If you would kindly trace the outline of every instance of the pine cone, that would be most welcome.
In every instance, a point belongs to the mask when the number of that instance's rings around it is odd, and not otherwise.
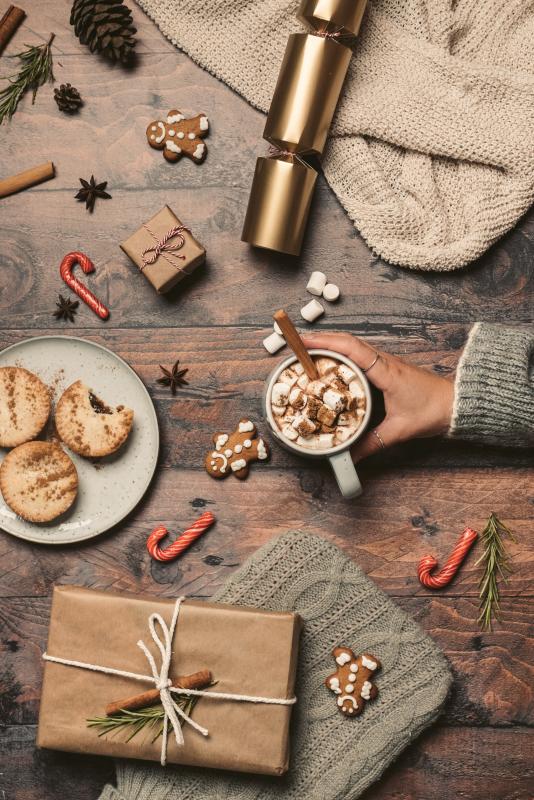
[[[68,83],[66,84],[61,84],[59,89],[54,89],[54,98],[60,110],[66,113],[76,113],[83,104],[81,96],[77,89]]]
[[[74,26],[74,30],[81,43],[89,46],[90,51],[101,53],[113,62],[120,61],[125,64],[130,63],[136,42],[134,36],[136,29],[132,24],[133,20],[130,9],[119,0],[74,0],[71,11],[70,24]]]

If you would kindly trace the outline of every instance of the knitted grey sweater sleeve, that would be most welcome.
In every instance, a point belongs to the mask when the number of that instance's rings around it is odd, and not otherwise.
[[[472,329],[458,366],[455,387],[455,398],[449,436],[488,444],[525,447],[534,446],[534,327],[515,328],[492,324],[477,323]]]

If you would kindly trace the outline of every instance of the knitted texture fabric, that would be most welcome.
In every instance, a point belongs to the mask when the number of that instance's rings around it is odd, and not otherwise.
[[[491,324],[476,324],[472,329],[457,369],[453,414],[449,436],[490,444],[525,447],[534,446],[534,327],[514,328]]]
[[[515,224],[534,200],[534,5],[528,0],[370,0],[324,158],[324,174],[359,231],[376,253],[394,264],[425,270],[453,270],[474,260]],[[136,0],[168,38],[198,62],[264,112],[268,110],[289,34],[304,30],[295,16],[298,0]],[[255,164],[250,160],[251,183]]]
[[[436,718],[449,690],[451,678],[447,663],[433,641],[335,546],[320,538],[300,532],[289,532],[263,546],[226,584],[215,599],[222,602],[268,609],[297,611],[304,619],[299,658],[296,693],[298,698],[292,717],[292,750],[289,774],[277,779],[189,768],[157,767],[139,762],[121,762],[117,769],[117,789],[107,785],[99,800],[304,800],[350,800],[359,796],[418,734]],[[336,698],[324,685],[324,679],[336,669],[330,652],[337,645],[351,646],[357,654],[366,651],[380,658],[383,667],[375,679],[380,694],[357,719],[346,719],[337,709]]]

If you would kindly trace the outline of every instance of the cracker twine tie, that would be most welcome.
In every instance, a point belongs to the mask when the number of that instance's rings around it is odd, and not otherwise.
[[[145,249],[142,254],[143,264],[141,271],[148,266],[154,263],[161,255],[172,264],[172,262],[163,254],[168,253],[181,249],[185,243],[184,231],[190,232],[188,228],[182,225],[170,228],[159,240],[146,224],[143,227],[148,231],[155,241],[157,245]],[[173,254],[173,257],[185,260],[185,256],[181,254]],[[176,237],[178,241],[173,245],[168,243]]]
[[[146,656],[152,672],[151,676],[132,672],[49,655],[45,652],[42,657],[46,661],[128,678],[139,681],[154,683],[159,692],[162,705],[165,713],[162,734],[161,765],[165,767],[167,760],[167,746],[169,731],[169,720],[173,729],[176,743],[180,747],[184,745],[184,739],[179,717],[204,736],[209,736],[208,730],[197,723],[174,702],[171,694],[191,695],[213,699],[279,705],[292,705],[296,703],[296,697],[288,698],[273,698],[189,689],[173,686],[169,676],[172,654],[172,645],[181,605],[185,598],[181,596],[176,600],[170,625],[169,627],[159,613],[154,613],[149,616],[148,623],[151,635],[161,654],[161,668],[158,670],[153,656],[143,641],[139,640],[137,644]],[[163,642],[156,629],[156,623],[160,626],[163,636]]]
[[[295,152],[280,148],[274,145],[269,145],[268,152],[268,157],[273,159],[280,158],[288,158],[293,162],[295,161],[306,167],[309,165]]]

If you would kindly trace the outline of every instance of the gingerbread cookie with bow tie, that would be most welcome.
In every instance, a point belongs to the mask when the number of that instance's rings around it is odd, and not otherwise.
[[[202,139],[209,133],[209,123],[207,118],[203,113],[191,118],[186,118],[179,110],[171,109],[165,120],[154,120],[147,127],[146,134],[149,145],[155,149],[162,150],[166,160],[170,162],[177,162],[184,154],[197,163],[201,163],[207,155],[207,148]]]
[[[342,713],[348,716],[358,716],[364,709],[367,701],[374,700],[378,695],[378,689],[372,682],[373,675],[381,668],[381,663],[375,656],[365,653],[357,657],[351,649],[346,647],[337,647],[331,652],[337,664],[337,671],[326,678],[325,684],[337,697],[337,706]]]
[[[245,479],[249,472],[249,464],[254,461],[263,461],[269,458],[269,448],[263,439],[259,438],[255,425],[249,420],[245,418],[240,420],[236,429],[231,433],[216,433],[213,438],[215,448],[208,452],[205,459],[205,468],[210,476],[218,479],[227,477],[231,473],[240,479]]]

